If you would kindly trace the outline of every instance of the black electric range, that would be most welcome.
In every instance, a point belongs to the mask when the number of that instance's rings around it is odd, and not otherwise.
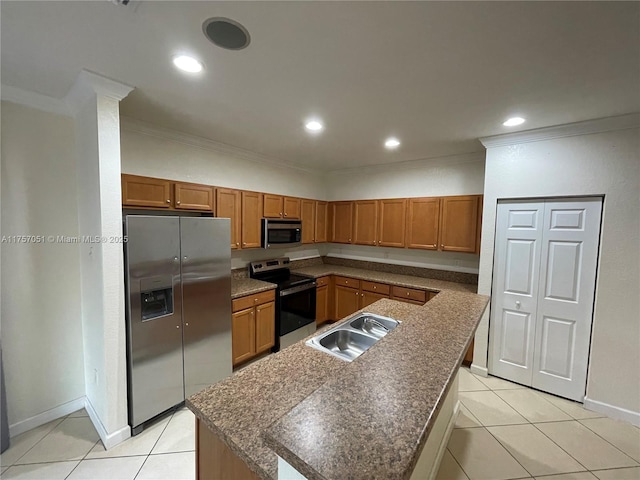
[[[275,346],[272,350],[277,351],[299,341],[315,332],[316,292],[316,283],[313,278],[291,273],[289,268],[290,260],[287,256],[282,258],[252,262],[249,266],[249,277],[277,284],[276,296]]]

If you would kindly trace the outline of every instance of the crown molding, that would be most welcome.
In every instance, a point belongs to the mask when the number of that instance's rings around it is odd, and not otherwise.
[[[0,87],[0,96],[1,100],[22,105],[50,113],[71,116],[72,114],[68,106],[63,100],[34,92],[29,91],[16,87],[2,84]]]
[[[74,83],[65,96],[64,101],[68,106],[69,110],[74,114],[79,110],[84,103],[95,95],[99,95],[109,97],[119,101],[126,97],[134,88],[128,85],[90,71],[82,69],[78,75]]]
[[[532,142],[575,136],[599,133],[611,131],[628,129],[640,127],[640,112],[623,115],[603,118],[524,131],[486,137],[480,138],[480,142],[487,148],[492,148]]]
[[[435,167],[456,165],[480,162],[485,161],[485,151],[478,151],[444,156],[432,157],[383,164],[365,165],[332,170],[325,173],[326,176],[336,175],[340,175],[358,171],[361,172],[363,168],[367,170],[367,173],[376,173],[385,172],[391,169],[415,169],[423,167]]]
[[[318,170],[306,168],[290,164],[280,160],[245,149],[209,139],[162,127],[140,120],[128,116],[120,115],[120,124],[122,129],[127,131],[172,141],[186,145],[221,154],[243,159],[252,162],[301,171],[305,173],[320,174]]]

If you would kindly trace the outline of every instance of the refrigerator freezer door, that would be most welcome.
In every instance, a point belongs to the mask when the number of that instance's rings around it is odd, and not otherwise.
[[[182,349],[181,289],[180,280],[180,226],[178,217],[126,216],[125,225],[128,241],[126,248],[127,293],[128,297],[127,321],[129,376],[129,421],[134,429],[144,422],[184,400]]]
[[[217,218],[181,217],[181,251],[182,271],[184,364],[185,397],[189,397],[210,385],[232,374],[231,329],[231,303],[230,219]]]

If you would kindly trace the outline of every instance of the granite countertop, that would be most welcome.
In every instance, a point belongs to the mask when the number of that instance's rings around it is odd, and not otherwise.
[[[414,276],[391,273],[328,264],[324,264],[292,270],[294,272],[299,274],[317,278],[329,275],[339,275],[368,281],[384,283],[410,288],[422,289],[435,291],[448,290],[477,293],[477,285],[459,283]]]
[[[251,278],[232,278],[231,290],[232,294],[232,300],[240,297],[254,294],[277,288],[276,284],[253,279]]]
[[[263,479],[277,479],[277,454],[311,479],[364,478],[404,479],[410,476],[445,396],[488,301],[487,297],[461,291],[443,289],[440,294],[423,306],[419,306],[385,299],[368,306],[365,310],[401,320],[401,324],[360,357],[349,363],[307,346],[303,341],[248,366],[221,382],[187,399],[186,404],[231,450]],[[330,267],[330,273],[352,276],[361,270]],[[298,270],[307,274],[320,266]]]

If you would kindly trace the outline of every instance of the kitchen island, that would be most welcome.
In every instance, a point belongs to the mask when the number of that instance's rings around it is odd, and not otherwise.
[[[400,479],[409,478],[422,452],[488,301],[487,297],[465,292],[444,290],[422,307],[385,299],[367,307],[366,311],[397,319],[403,322],[361,356],[349,363],[305,345],[303,341],[246,367],[227,379],[189,398],[187,404],[197,417],[197,466],[199,478],[251,478],[278,479],[278,455],[308,478],[369,478]]]

